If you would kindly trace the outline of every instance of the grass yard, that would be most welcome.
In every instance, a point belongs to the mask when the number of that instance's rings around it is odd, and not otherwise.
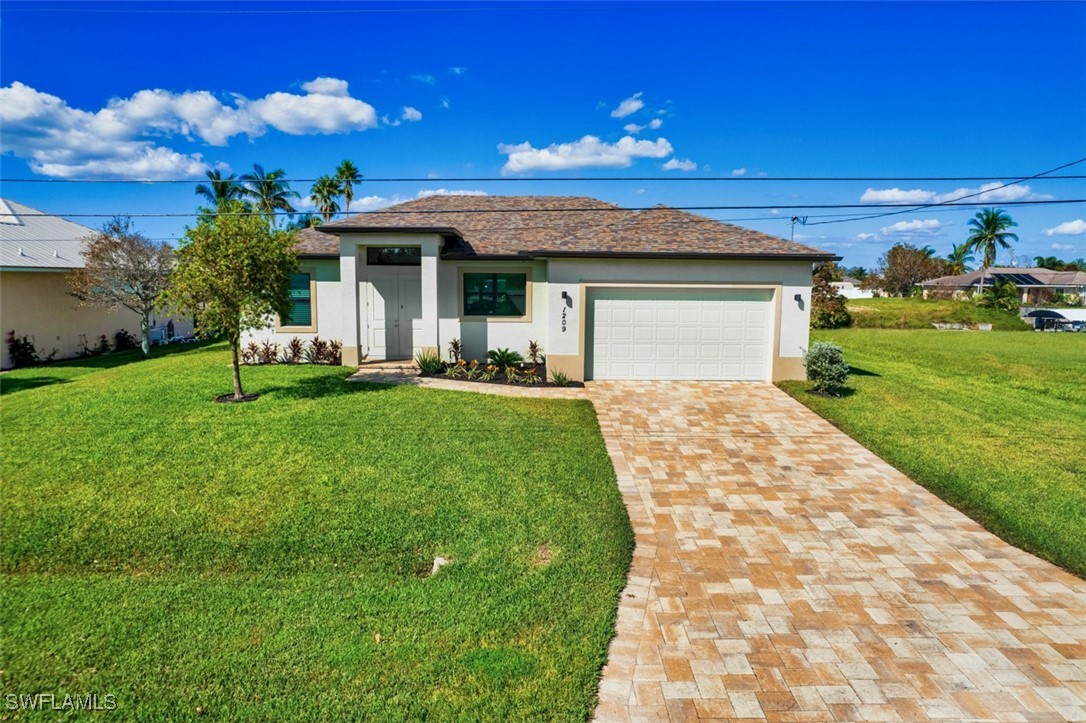
[[[991,323],[996,331],[1024,331],[1031,328],[1020,320],[1017,313],[979,307],[973,301],[963,301],[913,298],[879,298],[875,299],[849,299],[847,305],[852,316],[854,328],[904,329],[922,329],[931,330],[934,323],[961,323],[973,325],[981,323]]]
[[[58,365],[0,376],[4,515],[0,521],[3,580],[1,674],[3,693],[116,694],[118,719],[190,719],[200,706],[208,719],[583,719],[590,714],[634,540],[590,403],[345,383],[346,368],[273,366],[243,369],[247,390],[263,395],[254,404],[218,405],[208,400],[230,389],[228,355],[222,345],[182,350],[147,362]],[[425,576],[438,554],[453,561],[433,577]]]
[[[848,396],[832,399],[808,394],[805,382],[782,382],[784,389],[890,463],[1009,542],[1086,577],[1086,334],[1000,333],[847,329],[812,333],[813,339],[839,343],[854,371]]]

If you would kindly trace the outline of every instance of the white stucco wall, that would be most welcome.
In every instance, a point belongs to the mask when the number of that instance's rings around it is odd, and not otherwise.
[[[249,331],[242,336],[242,345],[254,341],[260,343],[266,340],[270,340],[281,345],[296,336],[304,340],[309,340],[316,336],[331,340],[343,340],[342,319],[343,321],[339,259],[300,259],[301,270],[312,270],[315,276],[316,287],[314,304],[316,315],[316,331],[311,333],[299,332],[275,332],[274,319],[269,319],[267,326]]]

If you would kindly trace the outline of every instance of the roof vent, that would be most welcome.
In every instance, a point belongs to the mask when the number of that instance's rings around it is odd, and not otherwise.
[[[59,258],[59,252],[56,250],[54,250],[53,254],[54,258]]]
[[[22,247],[19,247],[19,256],[24,256],[26,255]]]

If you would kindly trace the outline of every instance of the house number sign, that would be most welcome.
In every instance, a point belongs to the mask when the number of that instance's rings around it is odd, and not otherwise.
[[[561,314],[561,330],[564,334],[567,330],[567,309],[564,305]]]

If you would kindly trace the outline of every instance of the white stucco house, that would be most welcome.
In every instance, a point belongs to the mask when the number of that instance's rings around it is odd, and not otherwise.
[[[859,280],[846,276],[840,281],[836,281],[830,282],[830,285],[837,290],[838,294],[848,299],[869,299],[874,297],[874,292],[869,289],[863,289]]]
[[[446,355],[449,341],[460,338],[466,358],[484,360],[488,349],[508,348],[525,353],[530,340],[544,347],[549,371],[561,370],[574,379],[776,380],[805,377],[800,355],[807,348],[813,263],[834,258],[832,253],[662,206],[637,212],[585,197],[507,196],[431,196],[298,232],[297,247],[302,267],[293,282],[294,309],[290,316],[249,334],[247,340],[285,342],[294,336],[340,339],[345,364],[408,358],[427,348]]]

